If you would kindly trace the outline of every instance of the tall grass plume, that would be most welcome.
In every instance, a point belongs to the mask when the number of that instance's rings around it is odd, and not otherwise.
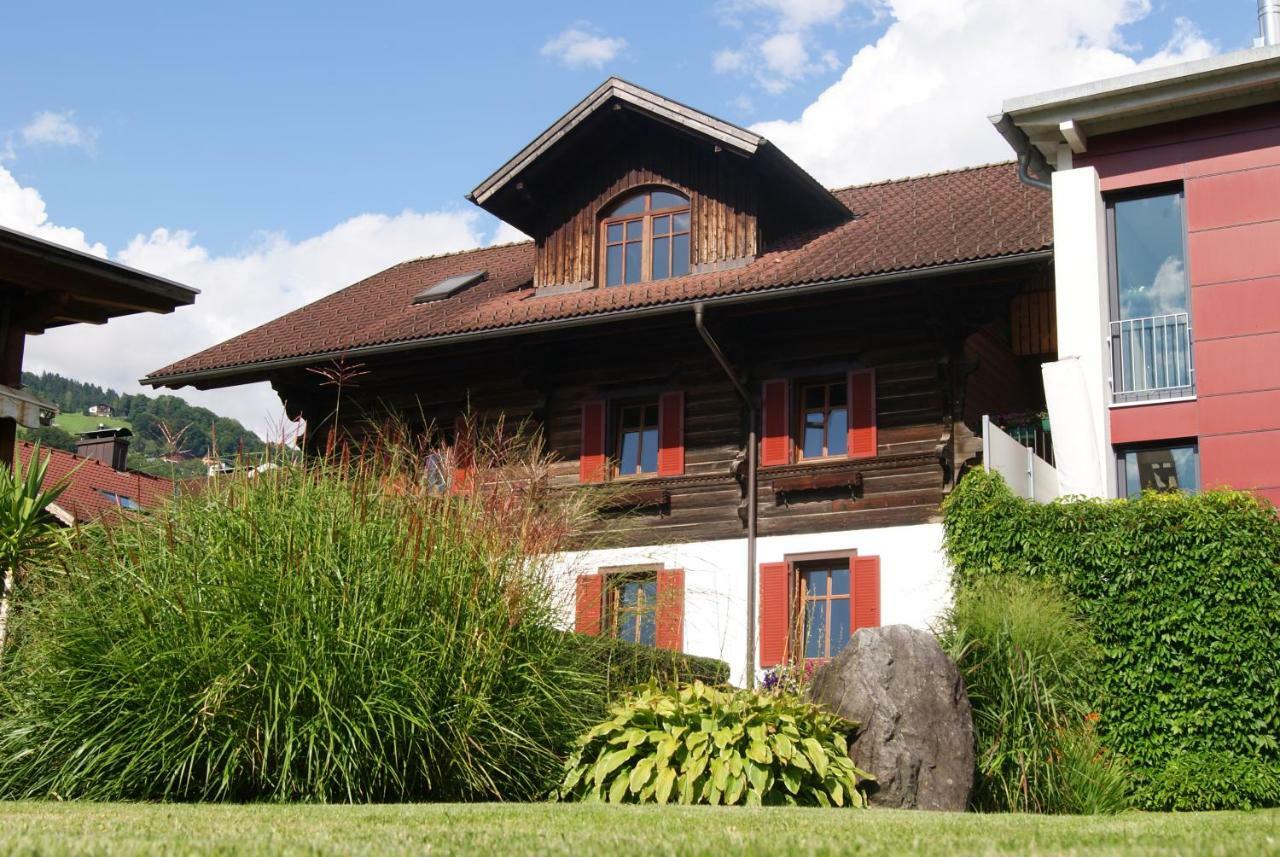
[[[549,489],[544,454],[517,435],[468,450],[466,485],[455,480],[455,450],[429,448],[392,429],[356,453],[344,446],[305,467],[287,463],[225,477],[154,512],[83,531],[74,550],[46,568],[16,627],[15,642],[0,683],[0,796],[112,799],[344,801],[526,799],[543,795],[556,779],[564,749],[602,711],[602,684],[574,650],[574,638],[557,630],[559,611],[549,564],[588,513],[575,497]]]

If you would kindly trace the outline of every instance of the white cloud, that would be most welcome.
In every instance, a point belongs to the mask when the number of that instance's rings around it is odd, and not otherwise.
[[[50,223],[43,199],[36,189],[21,186],[7,169],[0,167],[0,224],[68,247],[102,257],[108,255],[105,245],[88,241],[83,231],[70,227],[61,227]]]
[[[745,51],[730,49],[723,49],[713,53],[713,70],[718,73],[731,73],[741,71],[747,67],[748,57]]]
[[[881,38],[858,51],[838,82],[826,89],[796,120],[766,122],[753,126],[829,186],[1009,159],[1013,155],[986,119],[1006,98],[1130,72],[1139,68],[1204,57],[1215,51],[1188,20],[1175,20],[1168,43],[1146,57],[1133,56],[1122,35],[1123,28],[1151,13],[1147,0],[890,0],[883,5],[892,22]]]
[[[815,31],[821,27],[844,27],[852,7],[874,10],[879,0],[727,0],[720,4],[721,22],[733,27],[750,30],[740,48],[718,50],[713,55],[712,68],[717,73],[750,74],[757,86],[772,94],[781,93],[805,78],[834,70],[841,64],[834,52],[823,48]]]
[[[113,257],[120,262],[203,290],[194,304],[167,315],[143,314],[116,319],[103,326],[79,325],[57,328],[28,340],[25,365],[31,371],[53,371],[126,391],[146,391],[135,382],[146,373],[251,328],[407,258],[481,245],[483,223],[477,211],[405,212],[395,215],[364,214],[348,219],[320,235],[295,242],[280,234],[260,234],[248,250],[219,257],[197,243],[194,232],[161,228],[136,237]],[[23,187],[0,166],[0,224],[77,249],[108,256],[101,243],[90,243],[81,230],[50,224],[43,201],[35,188]],[[282,420],[281,403],[267,384],[200,392],[188,388],[176,393],[191,402],[239,419],[262,436],[274,435]]]
[[[80,127],[74,120],[74,112],[42,111],[35,116],[19,133],[23,145],[30,147],[45,146],[82,148],[92,154],[98,134],[97,129]]]
[[[608,37],[586,22],[579,22],[546,41],[540,51],[541,55],[558,61],[570,69],[579,69],[588,67],[599,69],[616,58],[627,46],[627,41],[620,37]]]
[[[490,245],[496,245],[521,242],[531,240],[530,237],[517,228],[505,222],[500,222],[487,243]]]

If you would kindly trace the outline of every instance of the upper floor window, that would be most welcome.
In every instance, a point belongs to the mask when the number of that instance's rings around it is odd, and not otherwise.
[[[618,404],[616,412],[617,440],[616,449],[617,471],[619,476],[627,476],[657,473],[659,448],[659,402],[655,399],[647,402]]]
[[[847,388],[846,378],[835,380],[799,385],[798,411],[800,420],[798,435],[800,460],[807,460],[846,456],[848,451],[847,438],[848,431]]]
[[[604,266],[604,284],[610,287],[689,274],[690,265],[690,201],[684,196],[671,190],[650,189],[625,197],[604,213],[601,226]]]
[[[1183,189],[1167,187],[1114,196],[1108,200],[1108,227],[1111,306],[1112,387],[1117,401],[1187,396],[1193,392],[1189,305],[1189,280],[1186,268],[1186,235]]]

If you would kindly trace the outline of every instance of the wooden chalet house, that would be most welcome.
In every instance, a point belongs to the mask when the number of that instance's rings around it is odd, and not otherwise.
[[[941,549],[940,503],[964,465],[979,453],[981,414],[1043,408],[1037,355],[1054,354],[1049,195],[1020,183],[1013,163],[835,190],[826,189],[761,136],[615,78],[609,79],[475,188],[468,199],[529,235],[533,241],[406,261],[307,306],[149,375],[152,386],[211,388],[269,380],[291,414],[318,428],[333,414],[333,397],[308,370],[342,356],[369,372],[344,395],[343,414],[391,409],[447,426],[466,408],[532,422],[559,458],[552,477],[560,485],[624,483],[631,510],[599,522],[608,546],[564,557],[564,583],[578,628],[728,660],[739,683],[790,658],[826,658],[838,652],[858,625],[929,623],[948,602],[948,573]]]

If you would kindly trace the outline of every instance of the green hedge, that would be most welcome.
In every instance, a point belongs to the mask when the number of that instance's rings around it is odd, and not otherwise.
[[[1152,809],[1280,804],[1280,593],[1280,522],[1273,507],[1245,492],[1215,491],[1192,496],[1148,494],[1136,500],[1030,503],[1014,496],[998,475],[974,470],[944,504],[946,544],[957,588],[987,577],[1009,575],[1056,580],[1092,627],[1104,654],[1096,689],[1101,732],[1109,745],[1132,762],[1138,781],[1140,802]],[[1198,787],[1226,778],[1235,784],[1234,797],[1206,794],[1200,802],[1188,797]],[[1195,758],[1198,772],[1187,770],[1189,758]]]
[[[729,666],[723,661],[644,646],[608,637],[594,637],[574,634],[583,657],[587,659],[591,669],[602,676],[609,700],[623,692],[653,680],[661,684],[685,684],[699,681],[713,685],[727,684],[729,680]]]

